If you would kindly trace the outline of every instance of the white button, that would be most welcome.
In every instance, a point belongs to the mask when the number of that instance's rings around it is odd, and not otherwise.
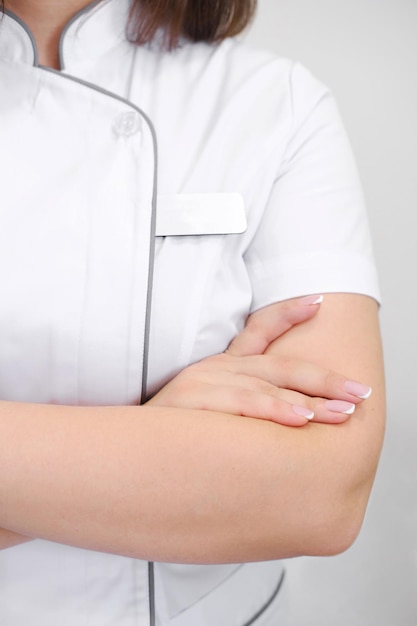
[[[132,111],[122,113],[116,117],[113,125],[113,129],[116,135],[119,136],[129,137],[139,132],[141,125],[141,119],[139,113]]]

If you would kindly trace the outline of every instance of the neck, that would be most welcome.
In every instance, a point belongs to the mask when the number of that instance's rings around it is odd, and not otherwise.
[[[59,41],[63,29],[70,19],[79,11],[89,4],[91,0],[5,0],[5,6],[23,20],[30,29],[35,39],[38,49],[39,63],[59,70]]]

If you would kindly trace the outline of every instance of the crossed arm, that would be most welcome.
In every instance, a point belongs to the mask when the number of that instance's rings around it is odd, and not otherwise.
[[[283,364],[281,379],[265,382],[276,389],[277,411],[275,422],[295,405],[313,409],[322,423],[302,421],[303,428],[292,428],[272,421],[208,408],[184,408],[183,388],[173,390],[176,406],[165,405],[164,395],[141,407],[66,407],[5,403],[0,406],[0,527],[0,546],[7,547],[23,541],[20,536],[37,537],[81,547],[161,561],[205,563],[259,560],[309,554],[334,554],[351,545],[361,525],[379,457],[384,427],[384,406],[382,360],[375,301],[362,296],[337,294],[327,295],[318,315],[312,310],[309,321],[293,327],[274,342],[268,332],[272,307],[253,314],[243,341],[263,342],[269,357]],[[324,372],[312,386],[310,374],[303,381],[304,368],[293,365],[298,358],[343,373],[348,379]],[[364,382],[373,387],[373,395],[363,402],[343,389],[346,379]],[[352,417],[342,412],[326,412],[325,398],[334,398],[357,405]],[[226,369],[229,376],[234,355],[246,348],[235,342]]]

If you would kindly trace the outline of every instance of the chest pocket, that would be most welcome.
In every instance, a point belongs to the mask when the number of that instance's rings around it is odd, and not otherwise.
[[[209,355],[223,351],[243,324],[250,306],[251,290],[242,255],[242,236],[247,226],[244,203],[241,195],[236,193],[160,195],[158,199],[156,230],[155,266],[154,271],[148,390],[150,395],[187,365]]]
[[[214,193],[212,194],[193,194],[159,195],[158,200],[158,207],[156,225],[156,236],[181,236],[235,234],[241,234],[246,230],[247,225],[243,199],[241,195],[236,193]]]

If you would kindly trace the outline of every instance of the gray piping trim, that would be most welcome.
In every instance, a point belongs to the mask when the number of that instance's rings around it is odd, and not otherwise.
[[[89,4],[79,11],[67,22],[62,31],[59,39],[58,50],[58,56],[60,68],[62,70],[66,69],[63,62],[63,51],[64,39],[71,25],[85,14],[86,14],[97,5],[100,3],[100,0],[92,0]]]
[[[155,601],[155,589],[154,566],[154,562],[148,562],[148,586],[149,608],[149,618],[150,616],[149,626],[155,626],[156,622]]]
[[[154,147],[154,172],[152,206],[151,220],[149,260],[148,271],[148,285],[146,303],[144,341],[144,347],[142,365],[142,374],[141,395],[140,404],[145,402],[147,394],[147,387],[151,312],[152,293],[155,250],[155,243],[157,200],[158,148],[156,132],[153,124],[150,118],[143,110],[132,103],[128,100],[120,96],[93,84],[55,69],[41,66],[43,70],[48,71],[61,77],[80,84],[121,102],[129,106],[138,112],[145,120],[150,130]],[[153,562],[148,562],[149,615],[149,626],[155,626],[156,622],[155,613],[155,599],[154,566]]]
[[[285,572],[284,570],[279,580],[278,584],[270,598],[268,600],[250,620],[242,626],[250,626],[256,622],[269,607],[275,599],[279,593],[283,583],[285,576]]]
[[[37,45],[33,34],[31,31],[22,19],[14,13],[5,8],[4,13],[7,15],[19,24],[27,34],[29,38],[33,48],[34,59],[33,64],[34,67],[39,67],[39,58]]]
[[[91,10],[103,0],[92,0],[88,5],[79,11],[67,22],[62,31],[59,39],[58,50],[58,56],[60,68],[62,70],[64,69],[63,58],[63,45],[64,39],[68,30],[71,26],[76,21]],[[23,20],[13,12],[5,8],[4,13],[6,14],[20,24],[20,25],[27,33],[32,44],[34,55],[34,66],[39,67],[39,58],[37,45],[33,34]]]

